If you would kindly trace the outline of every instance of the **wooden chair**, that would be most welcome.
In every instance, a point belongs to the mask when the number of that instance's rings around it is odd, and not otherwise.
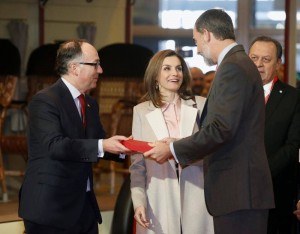
[[[119,100],[113,107],[111,117],[111,131],[110,136],[117,135],[122,135],[129,136],[131,135],[132,127],[133,108],[137,103],[135,99],[135,101],[131,100]],[[125,175],[129,174],[130,158],[131,157],[126,157],[124,162],[122,166],[118,165],[118,162],[112,161],[110,163],[110,192],[112,195],[115,191],[116,183],[115,184],[116,178],[116,173],[126,174]]]
[[[97,99],[99,104],[101,121],[108,137],[118,134],[127,136],[131,136],[132,116],[132,110],[144,92],[143,87],[143,78],[145,70],[150,59],[153,56],[153,52],[147,48],[136,44],[120,43],[116,43],[104,47],[98,50],[99,56],[101,59],[101,65],[103,69],[103,74],[101,75],[96,87],[91,94]],[[110,193],[115,193],[116,173],[120,173],[126,175],[129,173],[128,168],[130,164],[128,156],[123,162],[123,165],[117,162],[111,161],[101,160],[96,164],[94,165],[95,181],[97,181],[97,177],[99,177],[99,171],[108,171],[110,174]]]
[[[3,201],[7,201],[8,199],[7,187],[6,183],[6,179],[5,175],[6,175],[4,166],[3,155],[6,149],[6,143],[5,145],[6,140],[4,134],[4,130],[5,122],[7,115],[7,111],[12,101],[13,97],[15,93],[17,81],[17,76],[8,75],[6,76],[0,76],[0,176],[2,191],[3,197]]]
[[[21,72],[21,57],[18,49],[10,40],[6,39],[0,39],[0,49],[1,53],[0,62],[0,118],[0,177],[3,195],[3,200],[6,201],[8,200],[8,196],[6,182],[7,169],[4,163],[4,153],[6,157],[6,153],[8,146],[14,150],[18,148],[13,145],[19,142],[15,139],[10,139],[10,136],[6,135],[7,124],[8,122],[8,118],[10,114],[8,110],[13,106],[14,106],[16,102],[13,98],[14,98]],[[14,143],[11,147],[11,143]]]
[[[0,49],[1,53],[0,60],[0,75],[15,75],[19,77],[20,76],[21,68],[21,59],[19,51],[17,47],[13,45],[13,44],[10,40],[6,39],[0,39]]]
[[[0,155],[1,173],[0,177],[2,184],[4,194],[3,196],[3,200],[8,200],[7,189],[5,182],[5,176],[24,176],[24,169],[12,169],[8,170],[8,168],[4,169],[3,160],[4,155],[10,156],[13,155],[21,155],[26,163],[28,156],[27,140],[26,131],[27,123],[26,118],[24,121],[24,115],[27,119],[27,105],[35,93],[44,88],[54,83],[59,78],[55,73],[54,68],[56,53],[59,46],[58,44],[48,44],[37,48],[31,53],[28,61],[26,73],[27,77],[28,90],[26,100],[22,101],[13,101],[10,99],[9,103],[3,99],[4,103],[0,103],[1,107],[1,127],[0,142],[1,146]],[[7,109],[17,109],[20,113],[20,120],[23,127],[15,132],[4,133],[4,128],[7,116]],[[11,98],[14,94],[15,87],[14,90],[10,89]],[[7,77],[1,82],[7,82]],[[14,79],[17,79],[17,75]]]
[[[27,103],[32,99],[33,95],[34,95],[39,91],[51,85],[57,81],[59,77],[55,75],[28,75],[27,78],[28,78],[27,82],[28,86],[28,91],[26,99]]]
[[[57,81],[59,77],[55,71],[55,63],[57,51],[59,47],[59,44],[45,44],[35,49],[30,55],[27,66],[26,74],[27,78],[28,90],[26,101],[29,102],[34,94],[35,94],[42,89],[47,87],[51,85]]]

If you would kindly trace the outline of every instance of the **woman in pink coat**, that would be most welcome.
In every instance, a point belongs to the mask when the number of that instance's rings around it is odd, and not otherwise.
[[[205,202],[203,189],[204,185],[202,161],[197,161],[190,165],[182,169],[173,158],[162,164],[157,163],[150,159],[145,159],[142,154],[136,154],[132,156],[132,165],[130,166],[131,180],[131,189],[136,221],[137,225],[136,230],[138,234],[144,233],[151,234],[182,234],[198,233],[205,234],[214,233],[212,216],[208,213]],[[183,58],[178,54],[171,50],[164,50],[155,54],[150,61],[145,73],[144,81],[147,92],[144,97],[145,101],[134,107],[132,134],[134,139],[150,142],[154,142],[168,137],[177,138],[182,138],[191,135],[193,132],[198,131],[197,119],[199,119],[205,102],[205,98],[198,96],[192,97],[190,89],[190,75],[189,70]]]

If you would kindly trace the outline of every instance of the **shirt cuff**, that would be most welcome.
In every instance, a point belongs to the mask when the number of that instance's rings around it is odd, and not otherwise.
[[[103,139],[99,139],[98,142],[98,158],[103,158],[104,156],[103,143]],[[120,153],[119,156],[120,159],[124,159],[126,158],[126,154],[124,153]]]
[[[98,142],[98,156],[99,158],[103,158],[104,156],[103,143],[103,139],[99,139]]]

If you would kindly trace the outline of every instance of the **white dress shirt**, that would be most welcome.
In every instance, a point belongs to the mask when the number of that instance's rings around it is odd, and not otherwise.
[[[81,116],[80,106],[80,102],[78,97],[82,94],[70,83],[65,79],[63,77],[62,80],[65,84],[69,90],[73,98],[80,116]],[[103,139],[99,139],[98,142],[98,157],[102,157],[101,158],[104,156],[103,145]],[[87,190],[85,191],[90,191],[90,181],[88,177],[87,184]]]

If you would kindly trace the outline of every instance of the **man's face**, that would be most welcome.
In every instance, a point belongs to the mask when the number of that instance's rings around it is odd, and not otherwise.
[[[195,67],[194,67],[190,69],[191,75],[191,86],[194,94],[196,94],[200,95],[202,91],[204,84],[204,76],[203,72],[199,69]]]
[[[207,96],[211,86],[211,84],[214,78],[215,74],[215,72],[210,72],[206,74],[205,73],[204,86],[202,93],[203,94],[201,95],[206,97]]]
[[[103,71],[100,65],[100,61],[97,50],[94,47],[87,43],[82,44],[82,49],[83,55],[81,63],[91,63],[96,65],[83,64],[79,64],[78,73],[77,84],[80,89],[81,90],[85,92],[96,87],[99,76],[99,74],[103,73]]]
[[[200,32],[199,33],[195,27],[193,29],[193,39],[195,43],[195,44],[197,47],[197,53],[203,56],[203,49],[202,47],[204,43],[203,41],[203,37]]]
[[[206,34],[209,32],[204,29],[203,31],[205,31],[202,33],[198,32],[196,28],[194,26],[193,33],[193,37],[195,44],[197,47],[197,53],[203,56],[205,63],[209,66],[215,65],[216,64],[212,59],[210,49],[208,45],[208,43],[205,39],[205,34]]]
[[[281,59],[277,59],[276,52],[276,47],[274,43],[270,42],[260,41],[256,41],[250,49],[249,54],[249,56],[253,62],[254,62],[257,67],[262,79],[264,85],[272,81],[277,72],[277,69],[279,69],[281,63]]]

